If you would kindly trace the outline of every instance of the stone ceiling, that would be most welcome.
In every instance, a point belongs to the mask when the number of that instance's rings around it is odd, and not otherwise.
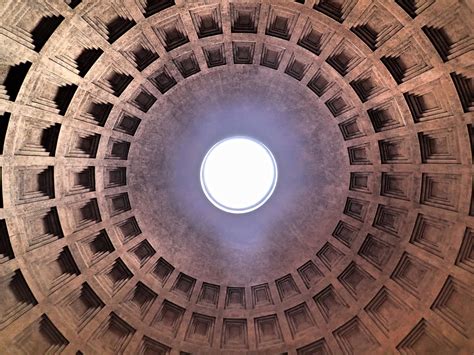
[[[301,1],[43,0],[4,0],[0,6],[0,162],[2,191],[0,203],[0,353],[31,354],[55,353],[80,354],[108,353],[153,354],[363,354],[367,353],[468,354],[474,350],[474,200],[473,196],[474,114],[474,43],[471,2],[460,0],[311,0]],[[279,165],[279,182],[272,199],[252,214],[234,216],[215,209],[206,199],[199,186],[199,168],[203,155],[217,141],[234,133],[255,136],[271,149]]]

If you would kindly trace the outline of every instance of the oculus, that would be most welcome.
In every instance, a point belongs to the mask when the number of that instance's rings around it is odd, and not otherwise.
[[[209,149],[202,162],[200,172],[200,180],[203,191],[208,200],[216,207],[225,212],[239,214],[251,212],[262,206],[270,197],[275,189],[278,176],[277,164],[272,153],[264,144],[253,138],[244,136],[233,136],[219,141]]]

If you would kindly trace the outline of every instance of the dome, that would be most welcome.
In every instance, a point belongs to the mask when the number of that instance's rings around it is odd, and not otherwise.
[[[0,6],[0,182],[0,352],[6,354],[291,354],[466,354],[474,352],[474,179],[474,44],[471,2],[459,0],[389,1],[367,0],[246,1],[138,0],[4,0]],[[255,146],[251,153],[243,145],[219,159],[211,154],[233,139]],[[237,155],[243,154],[252,174],[236,177]],[[221,168],[219,189],[206,167]],[[262,188],[253,200],[244,194],[251,188]]]

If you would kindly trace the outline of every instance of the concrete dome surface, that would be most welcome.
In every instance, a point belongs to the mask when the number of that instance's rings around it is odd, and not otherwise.
[[[472,354],[474,350],[474,66],[473,3],[468,0],[221,0],[5,0],[0,3],[0,354],[9,354],[373,354]],[[278,182],[268,201],[247,214],[228,213],[213,206],[201,188],[200,170],[204,155],[215,143],[232,136],[253,137],[272,152],[278,167]]]

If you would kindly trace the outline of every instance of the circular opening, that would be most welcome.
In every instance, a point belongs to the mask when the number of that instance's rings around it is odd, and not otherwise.
[[[213,205],[226,212],[238,214],[251,212],[263,205],[271,197],[277,182],[277,164],[271,152],[264,144],[250,137],[236,136],[219,141],[209,150],[203,160],[200,173],[201,185],[206,196]]]

